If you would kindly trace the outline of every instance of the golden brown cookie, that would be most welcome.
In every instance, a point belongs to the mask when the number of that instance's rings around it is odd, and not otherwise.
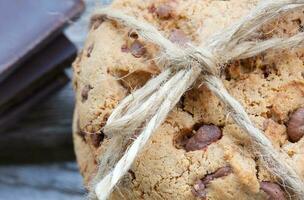
[[[139,155],[129,171],[112,194],[110,199],[188,199],[230,200],[235,199],[287,199],[289,194],[280,187],[275,176],[269,174],[251,146],[250,139],[232,120],[220,101],[203,85],[198,83],[186,93]],[[74,86],[76,93],[76,106],[74,118],[74,133],[75,149],[80,169],[86,184],[90,181],[96,172],[99,160],[111,139],[100,131],[112,111],[124,97],[143,85],[161,70],[155,61],[158,51],[158,47],[145,41],[135,32],[115,22],[99,19],[92,26],[84,48],[74,63]],[[254,58],[227,63],[221,77],[229,92],[242,104],[252,120],[272,141],[275,147],[284,151],[294,163],[295,170],[304,178],[304,142],[302,125],[304,117],[304,80],[303,49],[281,52],[268,52]],[[228,26],[245,15],[257,4],[258,0],[206,0],[202,1],[192,0],[116,0],[112,7],[154,25],[167,37],[181,46],[190,41],[197,45],[204,42],[206,38]],[[304,18],[303,11],[299,10],[281,18],[268,25],[263,26],[260,37],[265,38],[276,36],[282,37],[303,31]]]

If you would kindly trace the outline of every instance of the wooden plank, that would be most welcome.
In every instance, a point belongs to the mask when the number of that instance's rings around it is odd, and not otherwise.
[[[72,117],[73,113],[74,97],[71,84],[71,82],[60,91],[32,109],[25,118],[18,122],[14,128],[2,134],[0,138],[0,163],[17,162],[47,161],[50,160],[70,160],[74,159],[71,130]]]
[[[20,200],[18,199],[27,200],[42,200],[40,199],[49,200],[71,200],[69,199],[77,200],[83,199],[85,192],[82,185],[82,179],[78,172],[77,164],[73,162],[67,162],[65,163],[61,163],[42,165],[35,165],[13,166],[1,166],[0,169],[0,199],[10,200]]]

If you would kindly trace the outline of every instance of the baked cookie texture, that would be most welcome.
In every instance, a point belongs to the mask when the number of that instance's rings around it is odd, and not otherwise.
[[[237,126],[225,111],[223,104],[202,83],[197,83],[184,96],[139,155],[126,176],[122,180],[109,199],[203,199],[216,200],[239,199],[288,199],[290,194],[280,187],[277,179],[267,171],[251,144],[250,138]],[[156,62],[159,49],[154,45],[144,40],[133,31],[115,22],[100,19],[92,25],[83,50],[74,63],[74,86],[76,94],[76,105],[74,117],[74,139],[77,158],[84,181],[87,185],[96,172],[99,158],[107,148],[110,138],[100,131],[112,111],[124,97],[143,85],[152,77],[160,73],[161,69]],[[295,113],[304,106],[304,82],[303,49],[295,49],[288,51],[263,53],[257,57],[228,63],[223,71],[221,77],[229,92],[242,104],[252,120],[272,141],[275,147],[285,152],[293,163],[294,168],[303,179],[304,177],[304,139],[298,125],[304,122],[302,112]],[[202,1],[192,0],[115,0],[111,8],[119,9],[130,15],[153,24],[167,37],[182,46],[189,41],[197,45],[214,33],[220,31],[245,15],[257,4],[258,0],[206,0]],[[262,27],[259,37],[264,38],[276,36],[284,37],[303,31],[304,18],[303,10],[298,10]],[[289,122],[293,117],[293,123]]]

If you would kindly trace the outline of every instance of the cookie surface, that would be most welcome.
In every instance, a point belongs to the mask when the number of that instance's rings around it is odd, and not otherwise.
[[[236,125],[225,111],[223,104],[202,84],[198,83],[187,92],[162,125],[154,134],[113,193],[110,199],[219,199],[266,199],[270,197],[284,200],[288,195],[279,185],[277,179],[268,172],[252,147],[249,137]],[[152,77],[158,74],[161,70],[154,60],[158,54],[158,47],[145,41],[132,30],[112,21],[99,20],[93,24],[83,50],[74,63],[74,86],[76,93],[76,105],[74,117],[74,135],[75,149],[80,169],[86,184],[90,181],[96,172],[99,158],[107,148],[110,138],[99,131],[105,123],[111,112],[124,97],[143,85]],[[222,79],[229,92],[242,104],[252,120],[272,141],[275,147],[284,151],[292,161],[295,169],[302,178],[304,178],[304,140],[301,136],[302,110],[304,106],[304,82],[303,49],[280,52],[268,52],[254,58],[229,63],[223,71]],[[150,1],[134,0],[117,0],[111,6],[135,17],[153,24],[167,37],[181,46],[188,42],[198,45],[215,32],[220,31],[245,15],[257,4],[258,0],[232,0],[228,1],[210,0],[199,1],[193,0]],[[303,11],[299,10],[281,18],[263,27],[261,31],[261,38],[276,36],[284,37],[302,31],[304,20]]]

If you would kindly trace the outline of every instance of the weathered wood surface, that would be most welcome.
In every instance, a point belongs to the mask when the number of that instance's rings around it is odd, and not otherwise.
[[[71,83],[31,110],[25,118],[16,124],[14,128],[1,135],[0,142],[0,159],[0,200],[74,200],[83,199],[85,191],[82,185],[82,180],[77,168],[75,161],[72,142],[71,127],[73,111],[74,99]],[[85,14],[69,28],[65,31],[67,36],[80,48],[86,35],[87,28],[89,17],[89,13],[102,2],[107,3],[111,0],[85,0],[87,7]],[[25,162],[33,164],[20,164]],[[71,69],[67,72],[71,75]]]
[[[73,150],[71,137],[71,127],[74,98],[70,82],[69,84],[53,95],[48,99],[38,105],[30,111],[26,117],[16,124],[14,128],[2,133],[0,139],[0,163],[15,162],[25,162],[54,160],[73,159]],[[49,154],[46,158],[45,154]]]
[[[3,200],[73,200],[84,199],[85,191],[82,185],[82,181],[77,168],[76,164],[74,163],[62,163],[58,164],[38,165],[12,166],[0,166],[0,199]]]

